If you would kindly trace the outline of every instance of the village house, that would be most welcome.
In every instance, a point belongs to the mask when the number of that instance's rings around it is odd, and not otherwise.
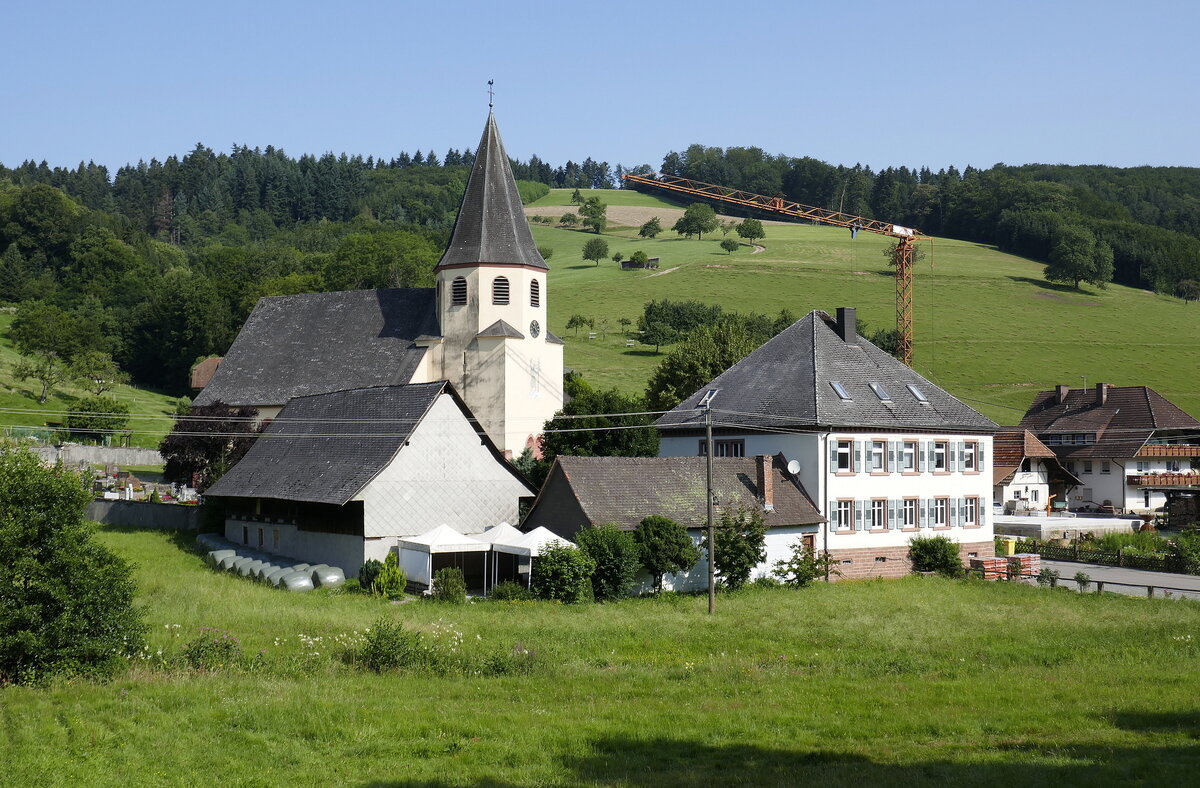
[[[275,417],[291,398],[371,386],[450,381],[495,444],[509,457],[535,447],[542,425],[563,407],[563,341],[547,330],[548,267],[532,238],[494,117],[489,113],[450,242],[436,269],[436,287],[318,293],[260,299],[219,366],[206,361],[197,371],[212,376],[194,403],[254,406],[263,420]]]
[[[644,518],[651,515],[667,517],[686,527],[697,545],[707,524],[705,457],[662,457],[654,458],[558,456],[522,527],[528,531],[543,527],[569,540],[582,528],[611,524],[629,532],[637,528]],[[794,544],[816,550],[823,518],[796,478],[788,472],[783,455],[713,458],[714,517],[719,519],[723,509],[736,516],[739,511],[759,511],[772,536],[767,557],[757,574],[766,574],[775,562],[790,557]],[[676,590],[695,590],[707,586],[707,561],[703,559],[687,572],[664,577],[664,587]],[[650,590],[650,579],[643,578],[644,590]]]
[[[908,541],[915,536],[942,535],[958,543],[963,560],[995,554],[989,502],[992,497],[992,438],[997,425],[857,334],[854,309],[838,309],[836,320],[821,311],[810,312],[656,421],[661,434],[660,457],[702,456],[705,450],[705,418],[712,416],[716,457],[744,457],[767,454],[798,463],[795,477],[826,519],[815,541],[818,550],[828,550],[845,578],[901,576],[909,572]],[[769,552],[777,555],[794,535],[778,536],[768,531]]]
[[[536,490],[507,462],[448,382],[365,388],[291,399],[242,459],[206,493],[226,509],[225,535],[231,542],[306,561],[337,566],[352,578],[367,559],[383,560],[406,537],[416,537],[448,524],[462,534],[476,534],[503,522],[517,522],[521,498],[532,498]]]
[[[1081,484],[1078,477],[1066,470],[1053,451],[1027,430],[1015,429],[999,432],[994,436],[993,463],[993,503],[1006,514],[1064,511],[1068,508],[1069,492]]]
[[[1069,495],[1070,508],[1151,514],[1168,503],[1169,498],[1200,491],[1200,422],[1147,386],[1122,387],[1099,383],[1092,389],[1072,389],[1065,385],[1037,394],[1019,426],[1033,432],[1081,482]]]

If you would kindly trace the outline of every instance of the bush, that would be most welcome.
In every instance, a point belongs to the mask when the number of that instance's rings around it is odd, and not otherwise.
[[[532,591],[519,583],[511,581],[504,581],[493,586],[489,593],[489,598],[495,601],[525,601],[534,599]]]
[[[467,600],[465,580],[461,569],[457,567],[445,567],[434,572],[431,597],[437,601],[452,604],[465,604]]]
[[[626,595],[634,583],[640,564],[638,544],[630,533],[620,530],[616,525],[608,524],[598,527],[581,529],[575,537],[580,548],[596,565],[591,578],[593,596],[596,601],[608,601],[618,599]]]
[[[1080,593],[1085,593],[1090,586],[1091,582],[1090,576],[1087,573],[1080,571],[1075,574],[1074,579],[1078,586]]]
[[[59,467],[47,468],[31,453],[23,451],[0,451],[0,684],[33,682],[55,674],[109,675],[142,649],[145,626],[134,604],[135,585],[129,564],[93,540],[93,528],[83,518],[90,497],[79,477]]]
[[[365,593],[374,593],[374,583],[383,568],[383,563],[375,559],[368,559],[361,567],[358,574],[358,578],[360,589]]]
[[[403,598],[407,581],[406,574],[398,567],[398,554],[393,551],[388,553],[378,573],[374,579],[370,591],[375,594],[382,596],[390,600],[397,600]]]
[[[723,585],[732,591],[744,586],[753,571],[766,557],[765,546],[766,527],[761,512],[755,508],[739,508],[735,514],[730,512],[728,508],[722,508],[720,522],[714,530],[715,543],[714,554],[716,573]],[[707,548],[707,536],[701,546],[702,554]]]
[[[642,565],[653,577],[655,591],[661,591],[664,575],[669,572],[675,573],[689,570],[700,558],[701,554],[683,526],[665,517],[654,515],[643,519],[633,535],[639,546],[639,557]]]
[[[1060,572],[1048,567],[1043,567],[1039,572],[1037,576],[1037,583],[1041,586],[1055,586],[1060,576]]]
[[[909,557],[912,563],[913,571],[922,572],[934,572],[950,577],[962,576],[963,570],[958,543],[943,536],[932,537],[917,537],[910,540],[909,547]]]
[[[1200,533],[1182,533],[1167,543],[1167,548],[1175,563],[1175,571],[1193,574],[1200,574]]]
[[[544,260],[548,261],[552,258],[554,251],[553,247],[543,246],[537,246],[537,250]]]
[[[420,633],[405,630],[401,624],[381,619],[375,623],[366,634],[362,645],[357,653],[357,659],[368,669],[378,672],[418,666],[425,662],[425,650]]]
[[[532,589],[535,596],[542,599],[573,603],[592,601],[591,577],[596,565],[581,549],[563,545],[551,545],[532,560]]]
[[[242,652],[240,641],[232,633],[222,630],[203,627],[200,636],[186,644],[183,649],[184,660],[192,669],[211,671],[237,664],[241,660]]]
[[[777,561],[774,566],[773,575],[785,584],[795,588],[806,587],[816,580],[824,578],[827,571],[832,575],[841,575],[840,571],[834,568],[835,562],[827,554],[820,557],[815,556],[812,550],[806,548],[801,540],[792,545],[792,555],[786,560]]]

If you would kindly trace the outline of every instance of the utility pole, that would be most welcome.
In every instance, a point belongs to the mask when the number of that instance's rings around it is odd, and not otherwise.
[[[706,446],[706,498],[707,520],[707,552],[708,574],[708,612],[711,616],[715,610],[715,548],[712,474],[714,449],[713,442],[711,402],[712,396],[716,394],[715,390],[706,394],[702,403],[705,408]]]

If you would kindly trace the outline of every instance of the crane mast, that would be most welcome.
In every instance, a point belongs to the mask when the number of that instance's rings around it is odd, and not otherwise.
[[[653,177],[624,174],[621,179],[634,184],[726,203],[777,215],[815,221],[825,224],[892,237],[897,240],[892,259],[896,269],[896,316],[900,358],[907,365],[911,366],[913,349],[912,329],[913,254],[915,241],[930,240],[914,229],[878,220],[786,200],[780,196],[769,196],[661,173]]]

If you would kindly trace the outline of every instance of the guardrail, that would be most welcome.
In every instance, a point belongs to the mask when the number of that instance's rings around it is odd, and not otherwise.
[[[1200,590],[1168,586],[1127,583],[1109,580],[1088,580],[1088,587],[1095,586],[1094,592],[1100,594],[1104,593],[1107,587],[1145,588],[1147,598],[1166,598],[1176,593],[1185,598],[1200,597]],[[1010,569],[1005,578],[996,578],[997,582],[1026,579],[1035,581],[1039,580],[1039,575],[1034,573],[1021,573]],[[1079,584],[1072,578],[1065,578],[1058,576],[1051,576],[1048,583],[1049,587],[1054,588],[1061,584],[1072,583]],[[978,573],[981,578],[986,570],[975,568],[965,568],[968,576]],[[1081,589],[1080,593],[1086,593]]]

